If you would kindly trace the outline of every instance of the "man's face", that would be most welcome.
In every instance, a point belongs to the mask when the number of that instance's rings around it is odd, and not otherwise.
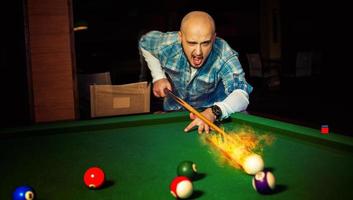
[[[203,65],[211,51],[216,35],[212,30],[212,29],[205,27],[196,26],[194,27],[189,27],[187,30],[179,32],[179,35],[184,52],[190,64],[195,68],[199,68]]]

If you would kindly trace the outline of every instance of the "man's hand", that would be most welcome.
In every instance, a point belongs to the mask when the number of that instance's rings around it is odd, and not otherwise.
[[[209,124],[208,126],[205,122],[198,118],[192,113],[190,113],[190,119],[193,120],[184,130],[186,132],[187,132],[193,128],[193,127],[198,126],[198,132],[200,135],[204,131],[207,133],[209,133],[210,129]],[[212,122],[214,122],[216,119],[216,117],[213,113],[211,109],[212,108],[208,108],[201,112],[202,115]]]
[[[165,89],[166,88],[171,91],[172,89],[170,82],[165,78],[157,80],[153,84],[153,94],[157,97],[165,97],[166,95],[164,91]]]

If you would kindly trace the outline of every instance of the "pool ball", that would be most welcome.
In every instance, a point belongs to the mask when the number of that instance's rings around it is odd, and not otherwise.
[[[184,161],[180,162],[177,168],[177,175],[180,176],[185,176],[191,179],[195,178],[196,173],[197,175],[197,171],[196,164],[194,162],[190,161]]]
[[[184,176],[176,176],[172,181],[170,185],[170,191],[173,196],[178,199],[184,199],[188,198],[192,195],[193,191],[193,186],[191,181],[188,177]]]
[[[25,185],[23,186],[21,186],[17,187],[13,193],[13,200],[33,200],[35,197],[35,193],[32,187]]]
[[[100,188],[103,184],[105,181],[105,174],[103,170],[101,168],[97,167],[91,167],[87,169],[84,174],[84,181],[85,185],[91,189],[93,189]]]
[[[245,158],[242,166],[244,170],[247,174],[253,175],[260,171],[262,171],[264,168],[264,162],[261,156],[257,154],[253,153],[252,153]]]
[[[273,174],[269,171],[261,171],[257,173],[256,173],[252,180],[252,184],[254,189],[258,192],[262,194],[268,194],[272,192],[274,190],[275,186],[275,178]]]

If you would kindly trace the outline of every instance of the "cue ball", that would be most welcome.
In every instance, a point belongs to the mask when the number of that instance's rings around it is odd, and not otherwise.
[[[188,198],[192,195],[193,191],[193,186],[191,181],[188,177],[184,176],[176,176],[172,181],[170,185],[170,191],[173,196],[178,199],[184,199]]]
[[[177,175],[180,176],[185,176],[191,179],[191,180],[196,176],[197,172],[197,168],[195,163],[191,161],[183,161],[181,162],[180,162],[177,168]]]
[[[264,168],[264,162],[261,156],[257,154],[253,153],[252,153],[244,159],[243,166],[242,166],[244,170],[247,174],[253,175],[260,171],[262,171]]]
[[[272,192],[274,190],[275,186],[275,178],[273,174],[269,171],[261,171],[257,173],[256,173],[252,180],[252,184],[254,189],[258,192],[262,194],[268,194]]]
[[[25,185],[23,186],[21,186],[17,187],[13,193],[13,200],[31,200],[35,199],[35,193],[32,187]]]
[[[103,170],[101,168],[97,167],[91,167],[87,169],[84,174],[84,181],[85,185],[91,189],[93,189],[100,188],[103,184],[105,181],[105,174]]]

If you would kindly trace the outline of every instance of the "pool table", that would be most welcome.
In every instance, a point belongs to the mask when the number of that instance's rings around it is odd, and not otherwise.
[[[233,114],[229,120],[221,125],[227,130],[234,130],[238,127],[246,126],[254,129],[257,134],[271,134],[275,139],[271,145],[267,145],[263,150],[263,156],[266,168],[272,171],[276,178],[276,188],[271,195],[258,194],[252,187],[252,176],[221,162],[213,152],[211,145],[206,145],[200,140],[201,136],[195,130],[188,133],[183,132],[184,127],[189,123],[188,112],[174,112],[162,114],[145,114],[55,123],[41,124],[25,127],[0,130],[0,169],[2,174],[0,181],[0,199],[10,199],[15,187],[24,184],[32,186],[36,190],[37,199],[48,200],[71,200],[145,199],[174,199],[169,190],[169,184],[175,176],[178,163],[184,160],[195,161],[200,176],[193,182],[194,192],[190,199],[228,200],[233,199],[353,199],[353,138],[333,133],[321,134],[319,129],[314,129],[244,113]],[[83,181],[83,174],[89,166],[100,166],[106,173],[106,184],[98,190],[87,189]]]

